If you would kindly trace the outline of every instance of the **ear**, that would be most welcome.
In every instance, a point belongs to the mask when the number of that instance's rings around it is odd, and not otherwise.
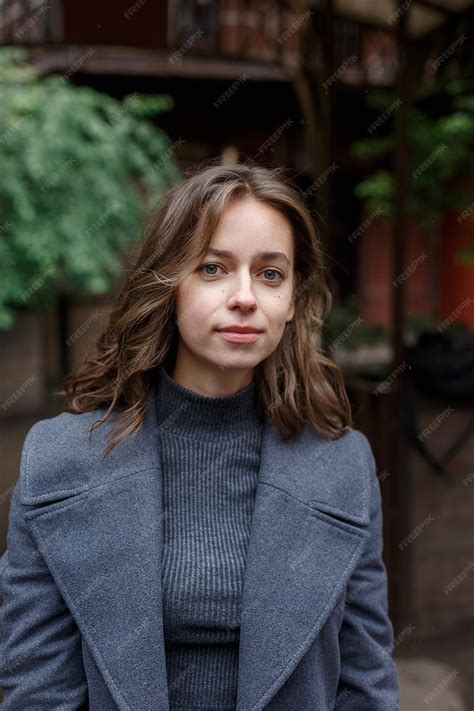
[[[299,288],[301,280],[301,275],[299,271],[294,271],[294,284],[292,297],[289,316],[287,317],[286,322],[290,321],[294,318],[295,312],[295,294],[299,292]]]
[[[287,317],[286,322],[287,322],[291,321],[294,317],[295,311],[294,302],[292,301],[290,308],[290,315]]]

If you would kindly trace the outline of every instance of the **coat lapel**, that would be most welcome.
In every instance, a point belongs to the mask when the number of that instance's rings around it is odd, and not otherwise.
[[[342,593],[354,568],[368,534],[367,527],[369,520],[367,491],[353,489],[350,484],[355,475],[356,452],[341,441],[327,441],[309,429],[294,443],[283,442],[275,428],[267,427],[262,444],[261,465],[246,565],[242,603],[237,710],[262,709],[277,692],[296,667],[314,640]],[[339,508],[345,500],[346,509]]]
[[[82,478],[90,482],[82,488],[73,468],[68,479],[80,484],[68,499],[50,492],[53,503],[44,504],[27,514],[33,535],[88,646],[118,708],[122,711],[137,711],[145,708],[168,711],[168,697],[163,636],[161,570],[162,528],[161,483],[159,459],[154,439],[153,412],[150,401],[144,425],[132,438],[120,443],[103,462],[98,454],[105,444],[104,427],[100,427],[91,434],[90,444],[78,446],[84,460]],[[64,489],[64,474],[57,488]]]
[[[152,387],[143,428],[116,447],[104,462],[89,456],[84,459],[84,486],[78,485],[64,497],[64,481],[57,480],[57,490],[23,495],[23,502],[31,506],[25,515],[34,537],[119,709],[126,711],[154,708],[166,711],[169,707],[163,632],[161,572],[162,529],[162,496],[159,454],[157,450],[155,392]],[[295,442],[284,442],[273,425],[264,425],[259,476],[247,556],[242,599],[237,710],[261,709],[277,692],[311,645],[344,589],[368,535],[369,511],[368,483],[364,488],[361,476],[356,474],[357,449],[351,435],[330,442],[307,427]],[[97,453],[104,445],[106,427],[99,427],[92,436]]]

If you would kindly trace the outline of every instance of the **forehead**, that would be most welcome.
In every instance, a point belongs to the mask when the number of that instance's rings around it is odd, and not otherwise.
[[[280,252],[287,256],[290,263],[293,258],[293,232],[290,222],[280,211],[267,204],[252,198],[244,198],[235,201],[224,211],[209,247],[221,250],[231,251],[236,255],[256,255],[263,252]]]

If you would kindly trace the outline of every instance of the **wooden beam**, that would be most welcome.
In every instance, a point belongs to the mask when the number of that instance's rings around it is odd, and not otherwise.
[[[56,72],[65,72],[75,65],[80,64],[80,72],[86,74],[133,76],[192,77],[203,79],[215,79],[232,80],[242,78],[245,74],[249,80],[287,82],[288,78],[285,68],[275,64],[269,63],[198,56],[184,57],[177,61],[171,61],[172,52],[161,50],[123,46],[81,45],[43,46],[29,46],[31,60],[39,73],[45,75]]]

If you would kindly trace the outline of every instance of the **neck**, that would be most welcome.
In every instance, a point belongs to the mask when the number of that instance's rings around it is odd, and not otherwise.
[[[234,394],[223,396],[211,396],[205,395],[188,388],[174,380],[162,364],[158,369],[157,374],[156,402],[158,426],[162,429],[171,430],[179,434],[196,437],[212,432],[213,436],[221,438],[235,438],[253,430],[261,424],[262,420],[257,409],[256,399],[255,382],[251,382]]]

